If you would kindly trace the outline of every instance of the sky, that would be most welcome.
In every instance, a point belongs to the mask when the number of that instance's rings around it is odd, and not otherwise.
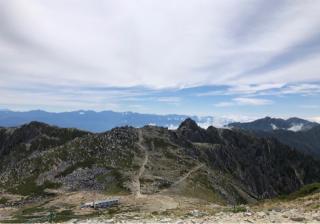
[[[225,0],[221,1],[205,0],[44,0],[1,0],[0,5],[0,108],[22,111],[36,109],[59,112],[84,109],[97,110],[131,111],[145,113],[226,116],[235,118],[272,116],[277,117],[297,116],[320,121],[320,0]]]

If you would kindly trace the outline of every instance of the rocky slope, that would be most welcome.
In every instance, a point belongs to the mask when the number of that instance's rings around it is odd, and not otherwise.
[[[39,122],[31,122],[31,123],[15,128],[0,128],[0,155],[1,157],[7,154],[20,150],[19,153],[21,154],[23,150],[31,152],[38,150],[45,150],[51,147],[61,145],[74,138],[83,136],[89,133],[82,131],[76,129],[60,128],[54,126],[50,126],[46,124]]]
[[[320,181],[320,162],[309,156],[304,155],[273,139],[262,139],[236,131],[211,127],[204,129],[200,128],[192,119],[186,119],[175,131],[149,125],[139,129],[128,127],[116,128],[100,134],[92,134],[72,129],[61,129],[40,123],[32,123],[19,128],[11,129],[1,129],[1,157],[0,186],[2,190],[11,193],[26,195],[45,195],[48,188],[58,188],[69,191],[92,190],[113,194],[124,193],[133,193],[137,196],[161,194],[193,197],[219,203],[244,203],[291,193],[306,184]],[[19,138],[14,136],[23,136]]]

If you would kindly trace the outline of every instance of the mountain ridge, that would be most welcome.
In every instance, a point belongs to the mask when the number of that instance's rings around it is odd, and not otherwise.
[[[286,120],[280,119],[274,119],[269,117],[265,117],[267,118],[257,120],[252,122],[242,123],[232,123],[226,126],[232,128],[238,129],[245,132],[248,132],[258,137],[271,137],[277,139],[284,144],[288,145],[306,154],[309,154],[320,158],[320,124],[313,122],[294,117]],[[278,126],[283,128],[269,128],[278,121]],[[297,127],[298,122],[300,122],[300,129],[292,130],[292,127]]]
[[[276,118],[272,118],[267,116],[267,117],[259,119],[249,122],[236,122],[227,124],[226,127],[233,128],[238,128],[247,130],[258,131],[265,131],[267,132],[275,130],[279,130],[300,131],[305,131],[310,129],[320,124],[296,117],[292,117],[287,119]]]
[[[274,139],[262,139],[237,131],[209,127],[205,129],[199,127],[192,119],[187,119],[176,131],[161,127],[145,126],[141,128],[125,127],[118,127],[106,132],[95,134],[84,132],[74,133],[73,129],[62,129],[63,136],[67,133],[70,138],[63,138],[54,131],[40,132],[39,136],[48,136],[56,141],[45,144],[41,141],[34,141],[34,136],[11,145],[9,153],[0,158],[0,187],[7,191],[18,194],[33,195],[43,192],[47,188],[56,187],[74,191],[86,189],[109,192],[134,192],[138,185],[142,194],[175,194],[228,203],[244,203],[291,193],[306,184],[320,181],[320,162],[309,156],[304,155]],[[20,127],[11,132],[2,132],[2,145],[16,133],[22,132]],[[37,130],[47,130],[45,124],[34,123],[26,127],[40,125]],[[174,184],[180,177],[187,175],[186,179],[182,179],[182,183]],[[187,174],[191,170],[195,170],[191,175]],[[193,187],[196,193],[189,192]]]

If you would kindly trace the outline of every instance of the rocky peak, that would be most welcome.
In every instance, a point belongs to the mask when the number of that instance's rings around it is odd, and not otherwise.
[[[210,140],[208,135],[205,129],[203,129],[197,125],[197,123],[193,120],[189,118],[188,118],[180,124],[179,128],[177,129],[177,133],[182,136],[186,139],[192,142],[207,142]]]
[[[190,118],[188,118],[182,122],[179,127],[178,130],[188,129],[189,130],[198,130],[200,128],[195,121]]]

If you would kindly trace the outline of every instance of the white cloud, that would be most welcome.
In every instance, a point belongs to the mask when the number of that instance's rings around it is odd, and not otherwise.
[[[276,125],[271,123],[271,126],[273,130],[277,130],[278,128]]]
[[[313,117],[309,118],[310,120],[320,123],[320,116],[315,116],[317,117]]]
[[[235,86],[227,87],[223,90],[219,90],[203,92],[196,94],[196,96],[224,96],[235,95],[252,96],[250,97],[257,96],[268,95],[272,96],[277,95],[296,94],[305,95],[314,95],[320,93],[320,85],[318,84],[303,83],[286,85],[287,84],[280,83],[276,84],[268,83],[267,84],[255,85],[239,85]]]
[[[264,91],[275,89],[279,89],[283,87],[286,84],[282,83],[265,83],[267,84],[255,85],[239,85],[231,87],[225,92],[227,92],[231,94],[254,94],[259,92]]]
[[[311,94],[320,93],[320,85],[318,84],[298,84],[300,85],[295,85],[289,86],[281,91],[284,94]]]
[[[216,103],[215,107],[227,107],[235,105],[251,105],[256,106],[270,104],[270,100],[255,98],[261,95],[302,94],[320,93],[318,85],[305,83],[320,82],[319,70],[320,56],[319,40],[320,32],[320,1],[309,0],[301,1],[282,0],[278,1],[229,0],[222,1],[202,0],[165,0],[161,1],[143,0],[136,1],[126,0],[87,1],[83,0],[42,0],[5,0],[0,2],[0,104],[12,108],[22,106],[49,106],[58,110],[121,108],[121,100],[136,102],[131,107],[140,108],[141,101],[146,101],[152,91],[209,85],[223,86],[228,89],[199,93],[198,96],[232,95],[234,99],[229,102]],[[159,97],[161,94],[148,99],[177,105],[182,100],[178,97]],[[112,90],[104,91],[88,90],[87,86],[94,89],[119,87],[148,89],[147,94],[140,90]],[[299,59],[293,61],[293,54]]]
[[[159,102],[173,103],[177,103],[181,101],[181,98],[179,97],[161,97],[157,99]]]
[[[234,105],[234,102],[220,102],[218,103],[213,105],[216,107],[229,107]]]
[[[60,1],[11,0],[0,2],[2,22],[0,30],[0,53],[1,61],[0,68],[5,79],[0,80],[4,84],[12,84],[18,81],[40,85],[57,81],[61,84],[111,86],[148,86],[154,88],[198,86],[208,84],[231,84],[238,85],[240,81],[244,84],[267,84],[274,80],[278,83],[319,80],[317,66],[320,61],[319,57],[309,58],[301,57],[299,65],[281,66],[275,73],[268,72],[250,77],[245,76],[248,71],[267,64],[275,57],[318,34],[320,23],[320,2],[308,0],[302,2],[296,1],[284,1],[277,12],[276,10],[264,11],[264,3],[268,6],[275,4],[261,1],[243,0],[212,1],[208,0],[170,1],[172,0],[156,1],[143,0],[136,2],[130,0],[110,1],[82,1],[78,0]],[[241,30],[240,35],[233,30]]]
[[[288,129],[288,130],[296,132],[299,131],[301,131],[304,125],[302,124],[296,124],[294,125],[289,128]]]
[[[237,104],[242,105],[252,105],[256,106],[272,104],[273,102],[271,100],[265,99],[254,98],[250,98],[238,97],[240,98],[235,98],[233,99]]]
[[[238,106],[236,105],[241,106],[247,105],[250,106],[259,106],[272,104],[273,102],[272,100],[256,98],[236,97],[238,98],[233,98],[232,101],[226,102],[221,102],[214,105],[214,106],[219,107],[223,107]]]

